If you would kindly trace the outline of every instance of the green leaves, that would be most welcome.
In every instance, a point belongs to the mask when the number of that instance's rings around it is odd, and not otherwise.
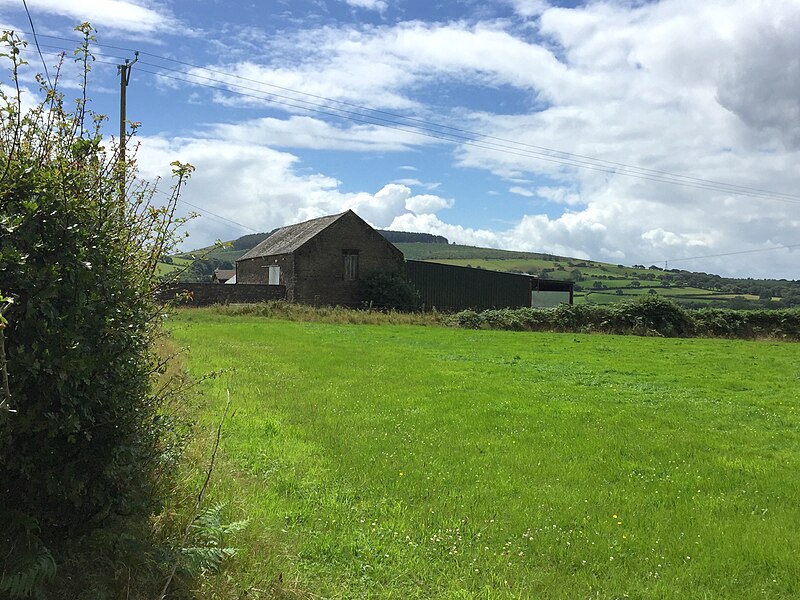
[[[76,54],[84,69],[78,82],[83,96],[69,107],[61,93],[40,77],[39,105],[24,109],[19,91],[0,90],[0,268],[0,300],[9,386],[17,413],[0,419],[0,507],[19,506],[40,525],[44,544],[90,530],[114,512],[128,514],[154,503],[152,492],[161,436],[168,421],[155,419],[159,405],[151,390],[151,374],[157,361],[151,346],[158,332],[160,308],[154,301],[154,264],[176,241],[175,194],[162,203],[154,201],[154,186],[138,181],[133,158],[124,165],[129,202],[119,200],[119,162],[115,147],[105,148],[100,130],[105,117],[89,112],[87,100],[92,28],[86,22],[77,28],[84,36]],[[3,35],[0,44],[12,62],[15,85],[21,77],[15,51],[23,42],[11,34]],[[178,175],[184,178],[192,169],[182,164]]]
[[[478,312],[467,310],[452,315],[449,322],[457,327],[538,331],[593,332],[671,337],[716,337],[749,338],[769,337],[781,339],[800,340],[800,309],[749,311],[714,309],[686,310],[670,300],[657,296],[643,296],[634,301],[607,305],[561,305],[555,308],[545,309],[528,308],[489,310]]]
[[[246,528],[250,521],[244,520],[223,524],[223,514],[226,504],[217,504],[200,513],[192,525],[191,545],[181,549],[181,554],[186,570],[195,575],[217,572],[226,560],[236,555],[237,549],[226,545],[229,536]]]

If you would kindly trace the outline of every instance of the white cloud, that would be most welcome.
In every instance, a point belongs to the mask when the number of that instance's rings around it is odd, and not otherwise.
[[[537,196],[551,202],[570,205],[580,204],[582,201],[580,195],[568,188],[558,187],[548,187],[544,186],[536,188],[535,195]]]
[[[389,129],[371,125],[357,125],[337,126],[318,119],[305,116],[293,116],[287,119],[263,118],[232,124],[217,124],[211,127],[210,132],[216,137],[233,141],[294,148],[329,149],[351,151],[401,151],[416,146],[432,143],[436,141],[411,132]]]
[[[550,3],[545,0],[509,0],[518,15],[525,17],[537,17],[550,8]]]
[[[377,11],[382,13],[384,11],[388,8],[388,3],[384,0],[344,0],[349,6],[357,8],[364,8],[364,9]]]
[[[513,86],[534,91],[563,74],[564,68],[547,48],[518,39],[498,25],[487,23],[472,25],[462,23],[428,24],[414,20],[392,26],[330,27],[299,31],[292,35],[280,36],[265,45],[261,63],[256,57],[230,64],[213,65],[215,78],[242,85],[240,77],[248,80],[245,85],[255,90],[293,96],[288,90],[300,90],[313,95],[363,104],[370,107],[397,110],[422,109],[421,105],[409,97],[408,92],[413,86],[445,76],[455,81],[467,79],[480,84]],[[235,103],[252,104],[258,100],[231,98]],[[193,69],[194,74],[207,78],[208,71]],[[268,82],[281,88],[257,85],[254,81]],[[229,73],[228,78],[217,73]]]
[[[441,187],[441,182],[422,182],[421,180],[414,178],[401,178],[393,181],[393,183],[397,183],[411,187],[421,187],[427,190],[432,191],[437,189]]]
[[[339,190],[340,181],[320,173],[307,173],[296,156],[260,145],[221,139],[210,139],[141,137],[137,160],[143,177],[149,179],[168,176],[170,161],[177,160],[191,164],[197,168],[185,190],[183,199],[194,206],[184,205],[186,214],[198,207],[201,217],[190,222],[188,228],[190,235],[187,245],[192,248],[202,247],[218,239],[231,239],[253,231],[268,231],[281,226],[352,209],[376,228],[386,228],[398,216],[414,208],[434,211],[452,206],[452,201],[429,195],[414,195],[408,186],[389,183],[376,192],[345,193]]]
[[[527,197],[532,197],[536,194],[530,190],[519,186],[512,186],[508,191],[513,194],[522,196]]]
[[[408,213],[406,211],[419,214],[426,213],[435,213],[443,209],[452,207],[455,201],[430,194],[414,195],[409,187],[395,183],[391,183],[386,185],[374,195],[364,192],[352,195],[345,201],[345,206],[352,209],[368,222],[378,227],[383,228],[390,226],[397,217]]]
[[[438,196],[429,194],[424,194],[408,198],[405,205],[405,209],[417,214],[435,213],[447,208],[452,208],[455,200],[442,198]]]
[[[254,45],[248,61],[216,66],[229,73],[330,98],[391,110],[526,144],[513,153],[466,145],[455,147],[454,163],[461,168],[488,172],[504,180],[490,185],[548,201],[549,216],[516,214],[506,219],[517,223],[503,231],[448,224],[433,214],[446,200],[424,202],[410,192],[420,179],[399,179],[375,193],[343,194],[329,177],[298,175],[297,159],[263,180],[256,187],[263,210],[290,222],[353,205],[369,214],[376,224],[441,234],[457,241],[639,263],[797,243],[797,204],[770,201],[713,189],[674,186],[654,181],[662,171],[753,188],[770,189],[797,197],[800,186],[800,49],[800,4],[793,0],[754,3],[749,0],[662,0],[658,2],[593,2],[568,10],[534,0],[507,0],[526,21],[522,36],[518,21],[405,22],[392,25],[327,26],[293,32]],[[413,135],[371,127],[334,125],[305,114],[284,119],[265,119],[211,129],[211,134],[225,137],[225,147],[282,160],[282,154],[261,145],[281,144],[285,147],[393,151],[431,142]],[[422,101],[451,82],[490,90],[510,87],[531,110],[480,112],[442,102],[428,111]],[[685,265],[728,273],[797,277],[795,254],[787,250]],[[585,159],[574,155],[565,166],[543,147],[601,159],[603,171],[576,168]],[[285,214],[275,209],[269,185],[281,188],[284,175],[298,193],[287,195]],[[623,177],[613,163],[633,164],[651,170],[638,178]],[[478,212],[465,217],[455,212],[468,204],[460,199],[448,219],[478,222]],[[415,167],[405,165],[393,168],[414,172]],[[277,89],[248,83],[265,92]]]
[[[422,214],[418,215],[407,213],[395,218],[388,229],[400,231],[432,233],[446,237],[451,242],[488,247],[499,247],[498,234],[492,230],[468,228],[458,225],[454,225],[443,222],[434,214]]]
[[[373,195],[365,192],[350,196],[346,201],[346,207],[353,210],[373,226],[380,228],[385,228],[391,223],[395,216],[404,212],[406,202],[411,196],[411,190],[406,186],[395,184],[388,184]]]
[[[179,24],[175,18],[161,7],[143,2],[134,2],[130,0],[31,0],[28,4],[32,14],[44,13],[66,17],[78,22],[88,21],[95,27],[100,27],[123,30],[133,33],[151,33],[175,28]],[[9,6],[18,7],[19,3],[15,0],[0,0],[0,6]]]

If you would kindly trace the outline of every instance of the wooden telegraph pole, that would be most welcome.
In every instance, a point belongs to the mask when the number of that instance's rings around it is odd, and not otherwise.
[[[126,182],[125,180],[126,166],[126,105],[127,99],[126,95],[127,87],[130,81],[131,69],[134,63],[138,61],[138,51],[136,51],[134,60],[131,63],[127,58],[124,64],[118,65],[118,73],[120,76],[120,106],[119,129],[119,157],[120,197],[124,202]]]

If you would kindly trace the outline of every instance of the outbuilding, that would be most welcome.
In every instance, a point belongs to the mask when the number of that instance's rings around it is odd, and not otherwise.
[[[286,286],[286,299],[292,303],[356,305],[359,301],[359,280],[376,272],[402,275],[404,271],[404,258],[402,252],[351,210],[338,214],[321,217],[279,229],[236,261],[236,284],[267,284]]]

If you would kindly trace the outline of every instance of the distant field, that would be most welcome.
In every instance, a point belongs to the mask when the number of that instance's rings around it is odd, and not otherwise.
[[[231,518],[250,517],[250,527],[231,542],[243,549],[233,568],[214,582],[227,597],[259,597],[254,588],[293,598],[591,598],[726,599],[800,597],[800,363],[795,344],[476,331],[406,326],[362,326],[274,321],[250,317],[227,317],[198,309],[177,313],[169,326],[177,343],[188,346],[188,368],[196,375],[224,368],[228,373],[205,383],[203,402],[192,409],[206,431],[216,427],[229,385],[233,402],[209,503],[227,501]]]
[[[162,276],[168,274],[177,269],[185,267],[192,263],[191,259],[182,258],[177,256],[175,257],[171,257],[172,262],[171,264],[159,262],[157,266],[157,275]]]

